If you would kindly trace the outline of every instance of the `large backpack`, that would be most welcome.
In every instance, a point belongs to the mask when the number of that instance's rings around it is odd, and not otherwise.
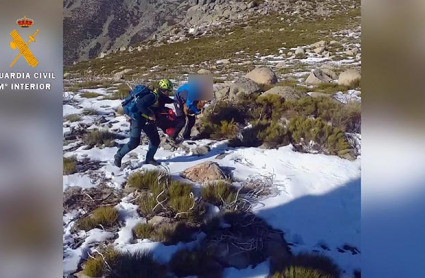
[[[136,85],[133,90],[130,91],[128,96],[125,98],[121,104],[123,108],[125,114],[132,118],[133,119],[135,119],[137,114],[139,113],[137,106],[137,100],[141,98],[150,93],[153,93],[149,88],[143,85]]]

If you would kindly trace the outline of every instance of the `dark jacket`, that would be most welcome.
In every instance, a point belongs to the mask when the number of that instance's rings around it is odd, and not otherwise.
[[[136,105],[142,116],[145,115],[148,117],[154,116],[157,109],[165,106],[165,104],[170,103],[168,104],[175,102],[175,101],[162,93],[156,90],[151,94],[148,94],[138,100]]]

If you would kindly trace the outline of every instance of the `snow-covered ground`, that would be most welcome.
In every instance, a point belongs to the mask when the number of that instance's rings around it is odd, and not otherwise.
[[[261,201],[253,210],[255,214],[264,219],[272,226],[285,232],[285,238],[294,253],[305,251],[320,252],[330,257],[351,277],[353,269],[360,269],[360,158],[354,161],[345,160],[338,157],[319,154],[308,154],[296,152],[291,145],[272,150],[256,148],[229,148],[226,141],[217,142],[206,139],[194,142],[185,142],[189,147],[209,145],[212,150],[204,156],[193,156],[181,150],[172,152],[162,149],[157,150],[156,158],[168,167],[173,177],[179,178],[179,173],[190,167],[205,161],[215,161],[221,166],[231,169],[235,180],[241,180],[260,175],[274,175],[274,181],[278,190],[275,194]],[[107,178],[107,185],[119,189],[124,184],[128,175],[137,170],[154,167],[149,165],[142,165],[147,149],[147,145],[139,146],[123,159],[123,163],[130,162],[131,166],[121,170],[111,164],[118,147],[100,149],[96,147],[88,150],[83,146],[74,149],[72,144],[64,147],[64,157],[74,156],[80,161],[87,158],[100,162],[101,168],[94,171]],[[125,224],[120,230],[117,237],[113,242],[117,249],[130,251],[151,250],[158,259],[166,263],[177,250],[197,242],[167,246],[147,240],[132,241],[132,229],[136,224],[146,222],[137,212],[136,206],[130,203],[131,195],[128,195],[116,206]],[[113,111],[120,105],[119,101],[104,100],[100,97],[91,99],[84,98],[77,94],[72,103],[64,106],[64,117],[74,113],[79,113],[85,108],[93,108],[99,111],[101,115],[91,116],[89,122],[85,116],[80,121],[101,129],[109,124],[109,129],[124,135],[128,133],[128,124],[123,116],[115,117]],[[93,242],[101,242],[114,236],[110,233],[96,229],[80,235],[86,239],[77,249],[70,249],[71,230],[76,212],[64,215],[64,275],[76,272],[80,259],[85,257]],[[98,181],[86,172],[63,176],[63,190],[71,186],[86,188],[98,186]],[[267,261],[252,269],[237,270],[232,268],[225,271],[225,277],[266,277],[269,272],[269,264]],[[64,122],[64,130],[68,134],[72,127],[78,126],[78,122]],[[103,116],[107,121],[101,124],[96,124],[96,120]],[[103,94],[107,89],[97,89],[96,93]],[[224,153],[228,154],[224,158],[216,156]],[[201,239],[204,235],[200,233],[197,239]],[[126,143],[126,139],[117,142]],[[351,93],[355,97],[355,92]]]

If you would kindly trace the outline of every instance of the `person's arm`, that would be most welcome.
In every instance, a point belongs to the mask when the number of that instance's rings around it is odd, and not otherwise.
[[[155,95],[153,94],[148,94],[137,101],[137,107],[139,111],[142,115],[146,115],[148,117],[154,117],[154,113],[149,108],[155,103],[156,99]]]
[[[193,102],[187,101],[186,104],[189,110],[190,110],[189,112],[191,111],[196,115],[200,114],[201,112],[197,107],[195,103],[196,102]]]

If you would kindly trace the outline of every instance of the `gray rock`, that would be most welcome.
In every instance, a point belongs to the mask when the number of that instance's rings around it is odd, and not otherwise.
[[[301,98],[305,96],[305,94],[297,91],[297,90],[291,87],[285,86],[277,86],[263,93],[262,96],[274,94],[278,95],[282,97],[286,100],[296,100]]]
[[[253,70],[247,74],[246,75],[245,77],[250,79],[257,83],[258,84],[273,84],[277,83],[277,77],[276,75],[270,68],[266,67],[258,67]]]
[[[239,78],[233,83],[226,85],[222,88],[217,91],[216,90],[216,95],[217,99],[222,100],[227,99],[231,100],[236,98],[238,95],[243,94],[250,94],[255,93],[260,91],[260,88],[258,84],[251,80],[247,78]]]
[[[303,56],[305,55],[305,51],[304,48],[300,47],[298,47],[295,52],[295,55],[298,56]],[[289,53],[288,54],[289,56]]]
[[[306,80],[306,84],[313,85],[317,85],[323,83],[328,83],[332,81],[332,78],[325,74],[322,70],[318,69],[314,69]]]
[[[353,82],[357,82],[361,80],[361,76],[360,72],[354,69],[348,69],[340,74],[338,81],[338,84],[341,85],[350,86]]]

